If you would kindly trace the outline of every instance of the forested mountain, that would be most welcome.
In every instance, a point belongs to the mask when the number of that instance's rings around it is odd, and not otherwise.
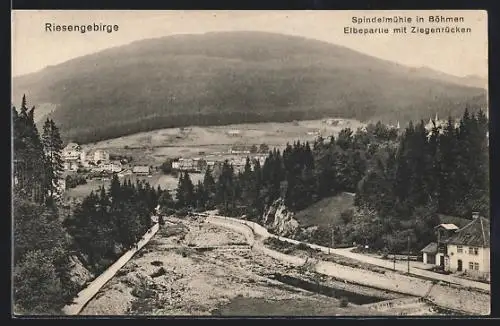
[[[54,120],[60,127],[63,138],[85,143],[154,129],[192,125],[219,125],[250,122],[287,121],[328,117],[352,118],[363,121],[371,120],[400,121],[427,119],[431,116],[459,116],[463,107],[474,109],[486,106],[486,89],[463,86],[453,78],[422,70],[417,70],[372,57],[337,45],[299,37],[259,32],[214,32],[198,35],[179,35],[140,41],[74,59],[29,75],[14,78],[13,91],[16,99],[26,93],[34,105],[43,105],[46,116]]]

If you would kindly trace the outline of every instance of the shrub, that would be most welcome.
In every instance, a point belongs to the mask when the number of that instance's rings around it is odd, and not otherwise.
[[[52,261],[51,257],[39,250],[34,250],[27,253],[22,261],[19,262],[15,268],[14,275],[14,289],[15,287],[14,300],[15,304],[23,310],[31,314],[44,314],[48,313],[59,305],[62,298],[62,285],[60,280],[57,276],[56,269]]]
[[[159,261],[155,261],[151,262],[151,265],[155,266],[159,266],[163,265],[163,262]]]
[[[340,307],[344,308],[347,307],[349,302],[347,298],[345,297],[341,297],[340,300]]]
[[[141,278],[139,281],[132,290],[131,293],[134,296],[138,298],[151,298],[155,297],[156,293],[151,288],[148,283],[145,279]]]
[[[183,208],[178,209],[176,212],[176,214],[180,217],[185,217],[189,214],[189,210],[188,209],[183,207]]]
[[[354,214],[353,210],[352,209],[348,209],[348,210],[343,211],[340,216],[343,223],[346,224],[350,223],[352,221]]]
[[[151,274],[149,275],[153,278],[155,278],[163,275],[166,274],[166,270],[162,267],[159,268],[159,269]]]
[[[311,248],[307,245],[303,243],[300,243],[296,245],[296,249],[299,250],[309,251],[313,248]]]

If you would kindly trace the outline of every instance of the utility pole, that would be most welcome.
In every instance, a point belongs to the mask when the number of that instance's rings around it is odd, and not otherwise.
[[[410,274],[410,260],[409,256],[410,250],[410,236],[408,236],[408,245],[407,258],[408,270],[408,274]]]
[[[333,244],[333,228],[331,228],[331,244],[332,242]],[[331,250],[332,244],[330,246],[328,246],[328,254],[332,253],[331,252]]]
[[[332,227],[331,242],[331,248],[335,248],[334,245],[335,245],[334,238],[334,230]]]

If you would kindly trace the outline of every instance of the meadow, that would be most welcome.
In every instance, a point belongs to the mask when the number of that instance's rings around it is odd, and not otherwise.
[[[120,178],[120,181],[129,180],[134,183],[138,180],[144,180],[149,183],[152,187],[156,188],[159,186],[163,189],[173,190],[177,188],[178,178],[172,175],[166,175],[161,173],[157,173],[150,176],[141,176],[131,175]],[[87,182],[87,184],[81,185],[71,189],[66,190],[64,194],[65,199],[72,198],[81,199],[88,195],[92,191],[97,191],[102,185],[107,189],[110,184],[110,179],[94,179]],[[190,173],[190,178],[194,184],[203,179],[203,174],[197,173]]]
[[[319,134],[325,138],[337,134],[342,128],[350,128],[354,131],[366,125],[356,120],[338,119],[339,123],[335,125],[329,125],[323,120],[309,120],[284,123],[264,123],[242,124],[223,126],[195,127],[161,129],[153,131],[140,133],[103,141],[82,146],[86,149],[105,149],[114,154],[132,156],[135,164],[161,165],[167,158],[184,157],[198,157],[210,154],[227,154],[231,146],[244,144],[249,145],[266,143],[271,148],[276,147],[282,149],[287,142],[292,143],[297,140],[312,142]]]

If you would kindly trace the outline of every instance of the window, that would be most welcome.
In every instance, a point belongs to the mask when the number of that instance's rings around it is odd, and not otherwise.
[[[478,248],[476,247],[469,247],[469,255],[478,255]]]
[[[473,270],[474,268],[474,263],[473,262],[469,262],[469,270]]]
[[[457,253],[463,253],[463,246],[457,246]]]
[[[479,269],[479,264],[478,263],[474,263],[474,268],[477,272]]]

